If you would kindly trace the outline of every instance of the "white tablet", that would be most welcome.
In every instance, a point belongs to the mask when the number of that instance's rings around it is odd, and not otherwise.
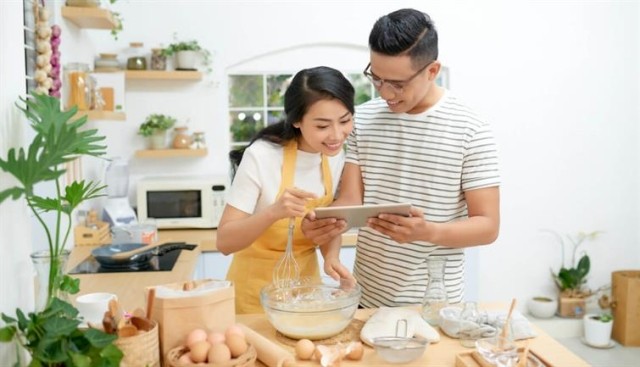
[[[388,204],[372,204],[357,206],[341,206],[323,207],[315,208],[316,218],[337,218],[346,220],[349,227],[362,227],[366,226],[368,218],[375,217],[382,213],[410,216],[411,203],[390,203]]]

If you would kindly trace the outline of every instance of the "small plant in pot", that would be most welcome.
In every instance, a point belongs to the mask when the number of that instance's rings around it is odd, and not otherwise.
[[[149,149],[162,149],[166,148],[167,131],[175,125],[177,119],[171,116],[162,114],[150,114],[139,127],[138,134],[149,139]]]
[[[211,52],[200,46],[197,40],[182,41],[178,41],[176,35],[174,35],[175,41],[162,50],[163,55],[168,57],[176,55],[176,69],[181,70],[197,70],[196,65],[197,57],[202,56],[202,63],[207,73],[211,71]]]
[[[574,236],[568,234],[564,237],[553,231],[546,231],[554,236],[561,247],[562,253],[562,260],[560,268],[557,272],[551,269],[552,277],[560,293],[560,301],[559,312],[560,316],[579,318],[583,316],[585,311],[585,299],[592,294],[586,287],[586,280],[590,270],[590,257],[583,251],[579,259],[577,258],[580,247],[587,241],[593,241],[602,233],[599,231],[587,232],[580,232]],[[570,250],[571,256],[568,262],[565,256],[565,238],[572,248]]]
[[[613,315],[607,312],[603,312],[599,313],[587,314],[583,317],[584,322],[584,342],[590,346],[600,348],[609,347],[611,344],[611,337],[613,325]]]

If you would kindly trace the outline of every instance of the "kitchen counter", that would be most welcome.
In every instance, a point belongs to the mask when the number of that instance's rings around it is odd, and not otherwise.
[[[192,251],[182,250],[172,270],[168,271],[151,271],[84,274],[71,274],[72,277],[80,279],[80,293],[71,296],[73,302],[78,295],[95,292],[109,292],[117,295],[120,302],[126,310],[133,310],[139,307],[145,309],[146,303],[144,296],[146,287],[192,279],[193,274],[201,251],[199,246]],[[89,256],[96,246],[75,246],[72,250],[67,265],[67,271],[71,270]]]
[[[201,252],[217,252],[216,241],[216,229],[163,229],[159,231],[159,240],[164,242],[173,241],[185,241],[189,243],[197,243],[201,244]],[[347,231],[343,236],[342,246],[347,247],[351,247],[355,246],[357,235],[357,231]]]
[[[530,340],[530,349],[544,358],[554,367],[576,367],[589,366],[589,364],[539,328],[533,325],[538,336]],[[442,333],[440,342],[429,345],[426,351],[421,358],[411,363],[403,364],[403,366],[422,366],[453,367],[457,364],[455,358],[457,353],[472,351],[472,349],[461,346],[459,340],[450,338]],[[265,315],[261,314],[236,315],[236,321],[246,325],[293,354],[295,354],[293,347],[281,343],[276,339],[275,330],[268,321]],[[373,348],[365,347],[365,353],[363,359],[357,362],[351,361],[344,361],[343,366],[386,366],[390,365],[378,357]],[[368,310],[362,309],[357,311],[355,318],[365,321],[375,310]],[[306,361],[298,361],[298,366],[319,366],[318,362]],[[496,307],[481,305],[482,308],[491,309]],[[519,346],[524,346],[525,341],[518,341]],[[265,366],[260,363],[256,363],[256,366]]]

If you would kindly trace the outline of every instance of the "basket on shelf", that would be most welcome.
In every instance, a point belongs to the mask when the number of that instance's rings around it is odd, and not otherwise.
[[[166,359],[169,363],[169,367],[253,367],[257,358],[257,351],[253,345],[249,344],[247,351],[243,354],[224,363],[216,363],[218,364],[210,363],[184,363],[179,361],[180,357],[189,351],[189,347],[183,346],[174,348],[169,351]]]

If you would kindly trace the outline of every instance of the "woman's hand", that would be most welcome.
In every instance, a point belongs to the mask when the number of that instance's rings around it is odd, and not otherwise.
[[[310,211],[303,219],[301,223],[301,229],[306,238],[310,239],[314,243],[319,246],[323,246],[337,239],[344,232],[348,229],[346,221],[342,219],[330,218],[316,219],[314,211]]]
[[[313,193],[296,188],[287,188],[274,204],[272,204],[271,209],[275,219],[278,220],[282,218],[295,217],[303,217],[305,214],[305,207],[308,200],[315,199],[317,196]]]
[[[338,258],[330,258],[324,260],[324,272],[328,275],[335,280],[346,279],[353,282],[357,282],[353,276],[348,269],[348,268],[343,265]]]

